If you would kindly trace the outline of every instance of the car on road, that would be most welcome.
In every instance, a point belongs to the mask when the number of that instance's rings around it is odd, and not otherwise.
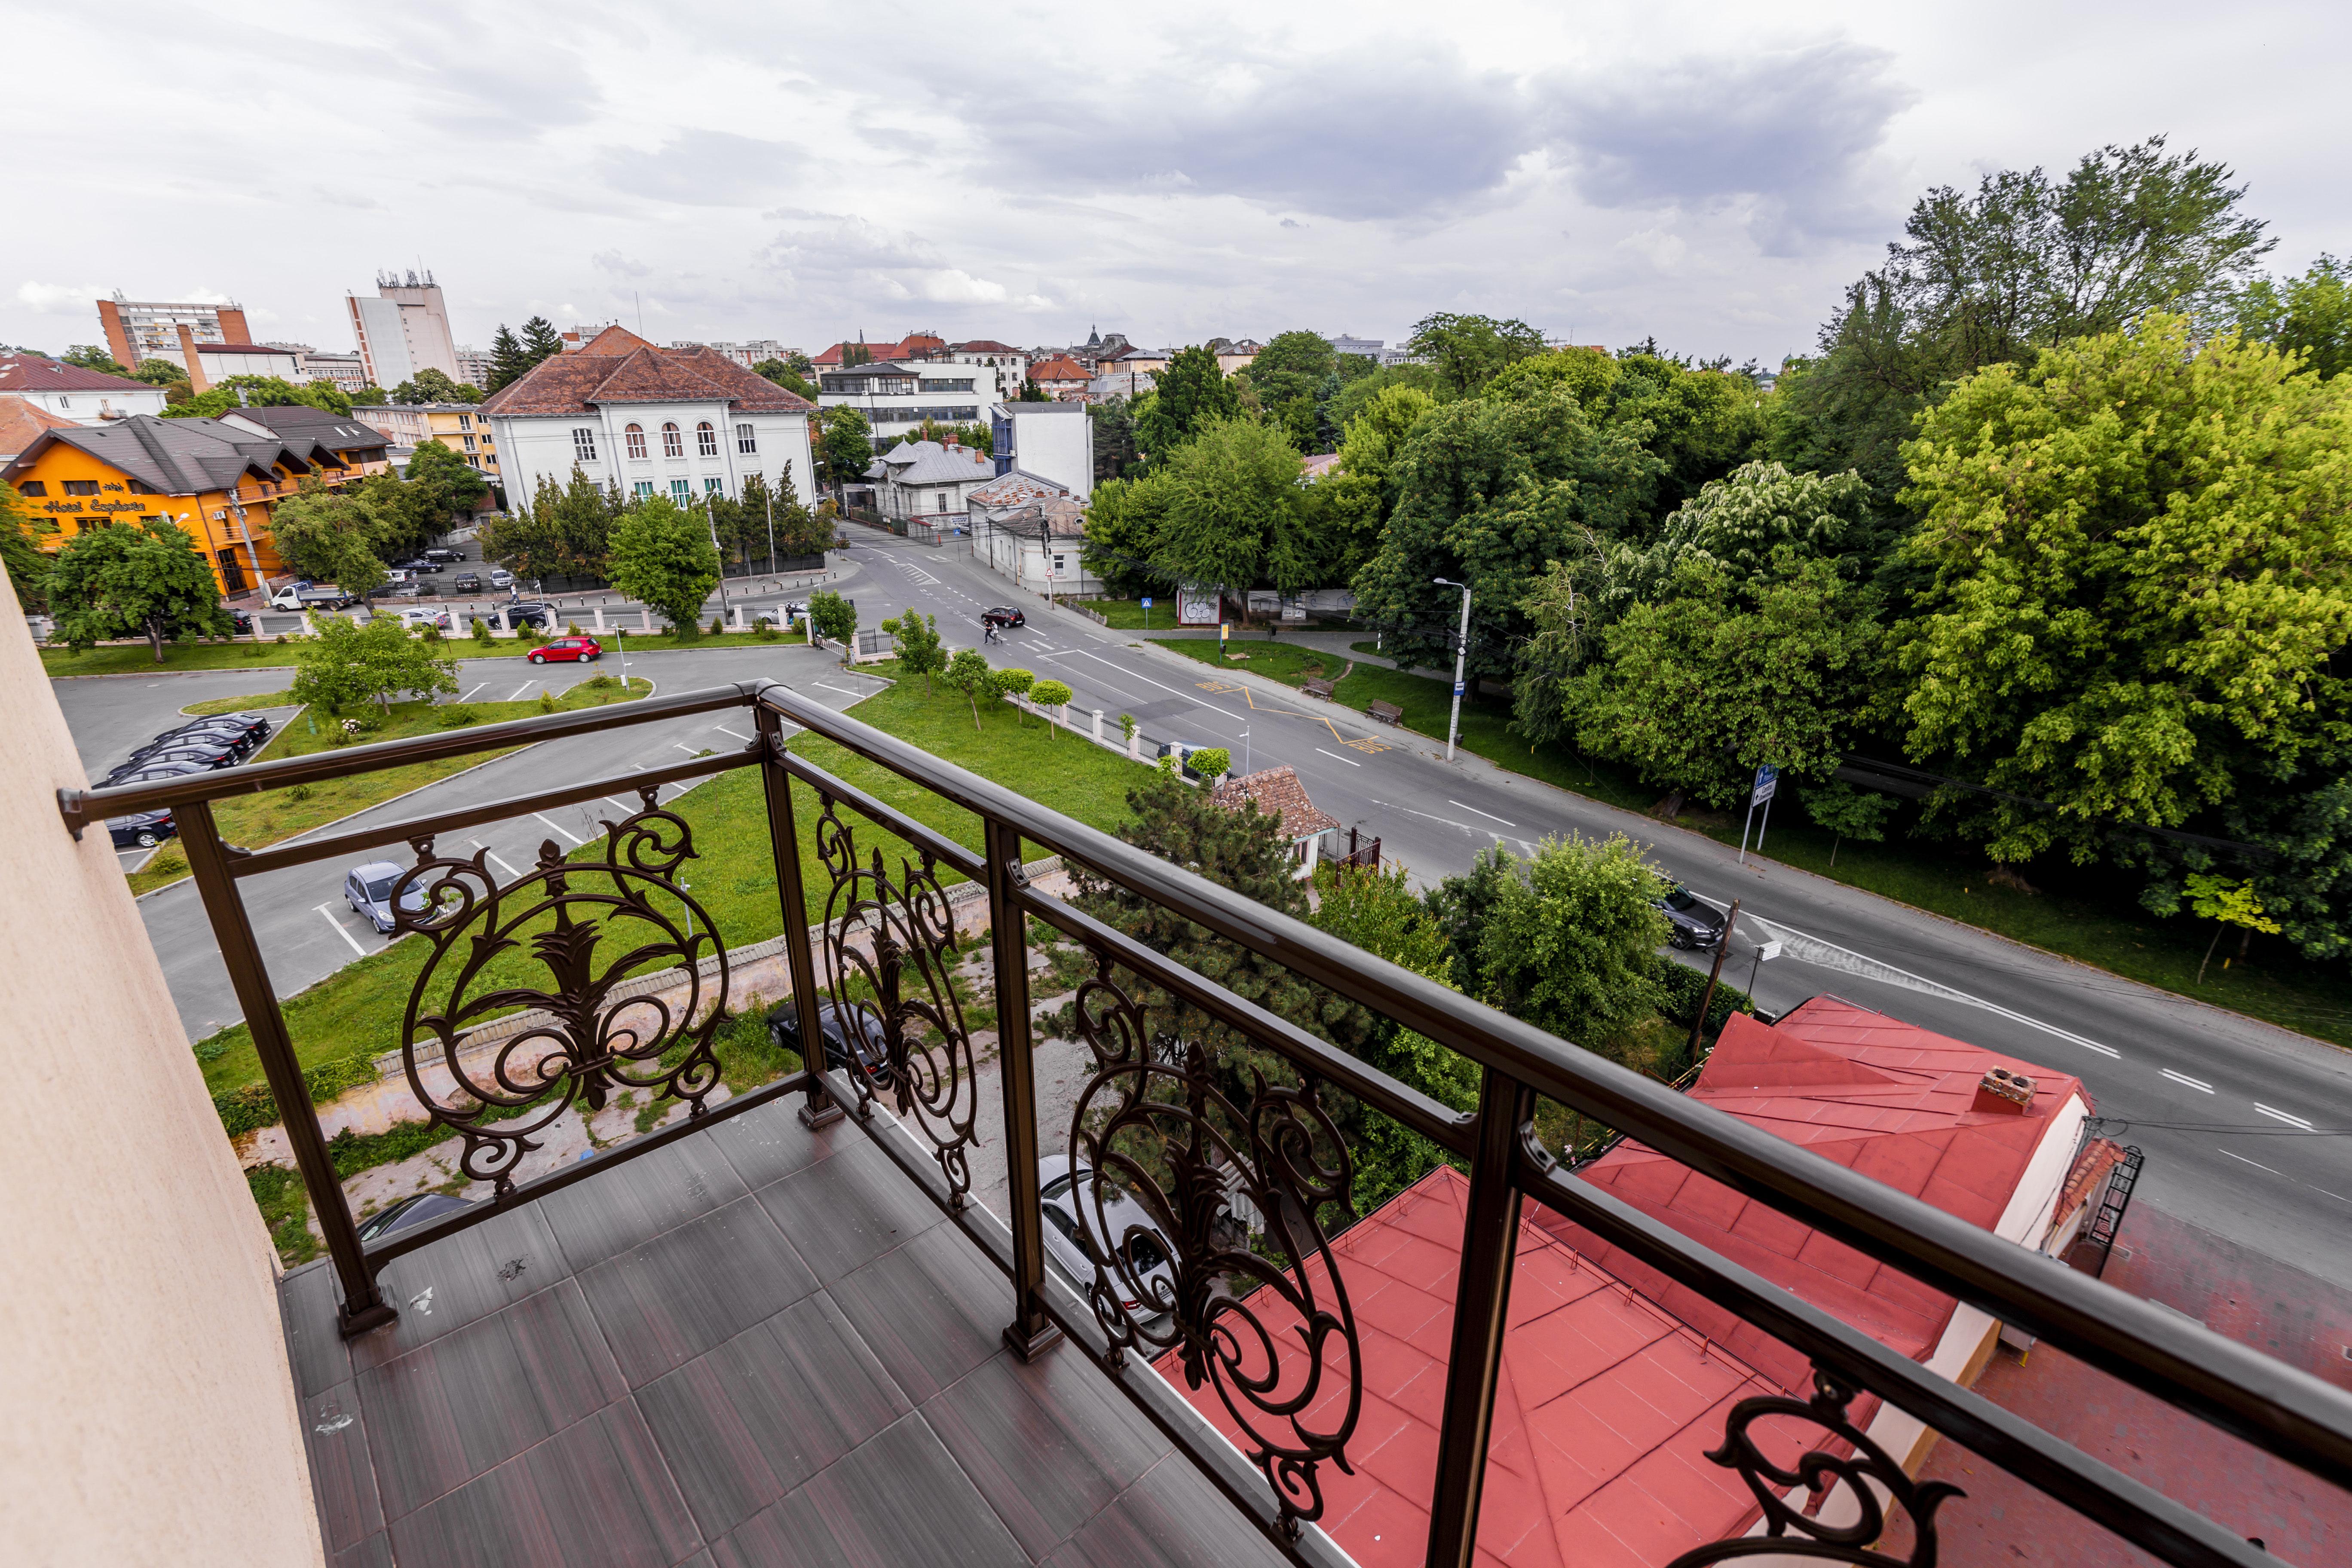
[[[1723,938],[1724,914],[1692,894],[1686,887],[1677,884],[1654,903],[1666,917],[1669,926],[1669,945],[1690,952],[1713,948]]]
[[[164,839],[176,836],[176,827],[171,812],[167,810],[136,814],[123,817],[109,819],[107,825],[112,845],[116,847],[152,847]]]
[[[474,1205],[470,1201],[451,1194],[429,1192],[410,1195],[358,1221],[358,1238],[362,1244],[446,1215],[462,1211]]]
[[[493,588],[503,590],[512,587],[515,580],[511,573],[503,567],[493,567],[488,574],[488,579]]]
[[[484,582],[478,573],[471,572],[458,574],[451,584],[452,591],[461,594],[478,594],[484,591]]]
[[[754,613],[754,623],[762,622],[774,624],[782,627],[787,627],[800,621],[805,612],[805,605],[796,602],[764,607]]]
[[[212,770],[203,763],[181,761],[161,761],[135,765],[128,764],[100,781],[100,787],[115,787],[132,784],[156,783]]]
[[[430,547],[421,552],[423,558],[432,562],[445,563],[459,562],[464,559],[462,552],[455,549],[447,547]]]
[[[168,763],[191,763],[211,771],[236,765],[243,758],[234,743],[216,737],[199,735],[149,746],[133,754],[114,771],[119,774]]]
[[[443,570],[442,564],[428,555],[421,555],[397,563],[397,570],[412,574],[440,574]]]
[[[1049,1154],[1041,1159],[1038,1172],[1046,1256],[1083,1295],[1095,1284],[1098,1247],[1106,1245],[1120,1250],[1127,1267],[1113,1265],[1107,1270],[1113,1289],[1119,1290],[1121,1306],[1140,1322],[1150,1324],[1166,1318],[1156,1303],[1175,1301],[1174,1250],[1142,1204],[1113,1184],[1107,1188],[1097,1212],[1091,1168],[1080,1161],[1074,1170],[1068,1154]]]
[[[393,580],[370,590],[366,597],[371,600],[423,597],[422,586],[412,580]]]
[[[405,868],[389,861],[364,864],[348,873],[344,889],[347,904],[383,934],[390,935],[395,925],[395,916],[392,900]],[[427,906],[422,887],[412,887],[400,898],[400,908],[413,914],[423,910]]]
[[[231,610],[229,614],[232,621],[234,634],[239,636],[250,636],[254,628],[254,618],[252,614],[243,610]]]
[[[447,609],[422,606],[399,610],[398,615],[403,623],[411,626],[429,625],[445,631],[455,629],[453,618]]]
[[[877,1087],[887,1087],[890,1080],[882,1016],[870,1005],[859,1003],[855,1014],[862,1022],[862,1030],[853,1026],[853,1016],[834,1001],[819,1003],[819,1026],[824,1040],[827,1068],[849,1067],[853,1054]],[[797,1003],[789,997],[770,1009],[767,1019],[772,1043],[780,1050],[802,1054]]]
[[[1025,615],[1020,608],[1013,606],[992,606],[982,611],[980,617],[983,625],[1003,628],[1018,628],[1025,626]]]
[[[519,627],[528,625],[547,632],[552,632],[558,624],[553,605],[535,601],[513,601],[503,606],[509,626]]]
[[[534,664],[565,661],[595,662],[601,656],[601,646],[593,637],[559,637],[530,652],[527,657],[528,662]]]

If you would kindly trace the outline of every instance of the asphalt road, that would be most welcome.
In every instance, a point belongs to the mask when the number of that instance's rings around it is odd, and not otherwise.
[[[620,774],[698,752],[743,745],[751,736],[738,714],[687,718],[541,743],[450,777],[321,831],[341,834],[374,821],[406,819],[490,802],[569,781]],[[347,865],[318,862],[247,879],[240,884],[276,992],[283,997],[301,990],[387,942],[347,906],[341,890]],[[194,885],[181,882],[142,900],[143,920],[192,1041],[242,1016]],[[178,706],[209,696],[236,694],[252,676],[234,671],[230,686],[213,691],[223,678],[210,673],[167,677],[157,682],[86,678],[53,683],[79,745],[103,760],[170,722]],[[842,668],[835,655],[794,646],[658,653],[631,658],[629,674],[653,679],[664,693],[765,677],[783,681],[835,708],[845,708],[876,688],[874,680]],[[519,875],[550,839],[567,849],[601,832],[596,819],[635,805],[627,798],[497,823],[468,834],[463,849],[488,848],[494,865]],[[542,684],[559,691],[592,673],[619,673],[610,656],[601,665],[527,667],[512,658],[461,663],[461,690],[487,700],[536,693]]]
[[[1461,869],[1488,843],[1528,853],[1548,834],[1624,832],[1645,843],[1663,868],[1717,904],[1744,900],[1727,976],[1777,1011],[1824,992],[2084,1080],[2115,1136],[2147,1152],[2139,1198],[2345,1286],[2352,1279],[2352,1058],[2330,1046],[2171,995],[1766,860],[1739,865],[1733,848],[1503,771],[1468,755],[1450,763],[1423,752],[1428,743],[1324,703],[1234,680],[1029,597],[965,555],[858,531],[855,593],[867,626],[908,606],[936,615],[950,647],[979,644],[978,611],[990,604],[1022,603],[1032,624],[983,650],[993,662],[1048,671],[1075,689],[1074,710],[1134,714],[1149,738],[1230,747],[1237,766],[1294,765],[1318,806],[1383,841],[1384,855],[1425,884]],[[247,884],[278,991],[289,994],[382,942],[339,904],[340,868],[310,867]],[[643,765],[729,739],[697,719],[621,735],[554,742],[440,784],[383,810],[404,816],[513,794],[540,780]],[[58,683],[85,755],[99,763],[164,724],[181,702],[251,689],[236,673],[172,678],[168,689],[131,680]],[[192,889],[177,888],[145,900],[147,923],[193,1038],[236,1016],[236,1008]],[[667,692],[762,674],[793,682],[841,708],[865,685],[821,653],[758,648],[648,655],[631,672],[653,675]],[[509,864],[523,866],[551,829],[583,837],[593,824],[585,807],[575,823],[506,823],[481,840]],[[482,678],[524,679],[511,659],[468,663],[467,685]],[[154,723],[130,718],[142,701],[161,705]],[[784,595],[753,593],[735,599],[758,606]],[[1759,941],[1777,942],[1777,956],[1760,963]]]
[[[1102,707],[1110,734],[1121,711],[1135,715],[1148,738],[1230,747],[1237,768],[1291,763],[1324,811],[1383,840],[1383,853],[1425,884],[1459,870],[1493,842],[1525,854],[1549,833],[1627,834],[1645,843],[1660,866],[1718,905],[1744,900],[1727,975],[1776,1011],[1823,992],[2082,1079],[2117,1138],[2148,1155],[2138,1194],[2179,1216],[2352,1287],[2352,1057],[2334,1047],[2121,979],[1756,857],[1742,867],[1733,848],[1503,771],[1468,755],[1449,764],[1399,732],[1328,704],[1219,677],[1219,673],[1024,595],[967,555],[859,532],[864,622],[910,607],[936,615],[951,647],[978,641],[977,613],[988,604],[1021,603],[1032,624],[983,650],[992,661],[1047,671],[1073,687],[1075,714]],[[1758,940],[1779,942],[1778,956],[1760,963]]]

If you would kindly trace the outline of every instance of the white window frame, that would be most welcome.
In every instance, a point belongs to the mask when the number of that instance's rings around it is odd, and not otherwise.
[[[682,478],[670,479],[669,484],[670,498],[674,502],[683,505],[690,505],[693,499],[689,481]]]
[[[641,425],[632,423],[625,428],[625,447],[627,457],[633,460],[646,460],[648,457],[648,448],[644,429]]]
[[[720,454],[719,441],[716,426],[711,421],[704,420],[698,423],[696,429],[698,456],[717,458]]]
[[[661,430],[665,458],[679,458],[685,456],[683,435],[677,423],[674,421],[664,421]]]
[[[632,487],[634,499],[642,500],[651,499],[655,493],[653,482],[649,480],[636,480]]]
[[[756,455],[758,451],[756,427],[752,423],[739,423],[736,426],[737,447],[739,455]]]
[[[574,447],[575,462],[593,462],[597,460],[596,432],[593,426],[572,427],[572,433]]]

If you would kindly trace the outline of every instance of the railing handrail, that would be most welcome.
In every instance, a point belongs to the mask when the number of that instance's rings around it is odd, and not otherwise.
[[[294,1115],[308,1100],[235,884],[249,857],[221,845],[209,803],[236,795],[736,707],[749,707],[761,738],[744,750],[664,770],[707,772],[762,763],[777,871],[804,1039],[820,1034],[788,780],[794,776],[838,802],[988,885],[1000,975],[1017,974],[1018,1019],[1003,1019],[1008,1137],[1036,1132],[1013,1103],[1028,1049],[1024,928],[1033,913],[1066,929],[1110,963],[1136,968],[1291,1059],[1307,1074],[1333,1076],[1453,1149],[1474,1152],[1472,1226],[1465,1243],[1442,1466],[1471,1500],[1432,1528],[1433,1557],[1466,1562],[1512,1253],[1506,1237],[1523,1194],[1578,1214],[1669,1273],[1703,1271],[1739,1297],[1739,1271],[1696,1243],[1643,1237],[1629,1212],[1583,1194],[1528,1150],[1510,1151],[1538,1092],[1612,1125],[1708,1175],[2339,1485],[2352,1485],[2352,1394],[2096,1280],[1207,880],[771,680],[760,680],[120,788],[58,792],[60,812],[74,832],[108,815],[185,806],[191,862],[313,1196],[339,1193],[316,1118]],[[1483,1069],[1486,1085],[1475,1118],[1455,1113],[1304,1037],[1237,996],[1085,917],[1024,887],[1014,863],[1029,840],[1455,1050]],[[784,750],[787,722],[886,767],[981,819],[988,847],[980,858]],[[346,1286],[346,1328],[365,1328],[390,1316],[371,1283],[380,1260],[479,1222],[480,1215],[426,1226],[394,1247],[359,1247],[347,1207],[321,1203],[320,1215]],[[2133,1540],[2179,1544],[2179,1561],[2232,1562],[2201,1533],[2122,1494],[2092,1466],[2075,1479],[2139,1524]],[[1038,1297],[1038,1245],[1016,1228],[1017,1349],[1031,1354],[1052,1332]],[[519,810],[513,800],[360,832],[383,843]],[[1034,1149],[1010,1170],[1014,1215],[1035,1219]],[[1854,1329],[1824,1351],[1825,1321],[1794,1336],[1832,1363],[1855,1366]],[[803,1076],[761,1099],[806,1086],[813,1116],[841,1114],[817,1079]],[[264,853],[290,865],[356,841],[348,836]],[[1869,1385],[1899,1405],[1918,1388],[1878,1368]],[[1749,1300],[1744,1316],[1767,1327],[1789,1316]],[[1452,1451],[1465,1422],[1473,1448]]]

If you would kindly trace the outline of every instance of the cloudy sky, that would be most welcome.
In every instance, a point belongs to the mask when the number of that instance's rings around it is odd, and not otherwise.
[[[564,326],[619,320],[659,340],[774,338],[804,347],[921,329],[1038,345],[1115,329],[1151,344],[1307,328],[1394,340],[1431,310],[1516,314],[1567,340],[1769,360],[1807,347],[1842,285],[1874,261],[1920,190],[2005,165],[2065,166],[2095,145],[2165,132],[2236,167],[2287,268],[2352,247],[2341,158],[2352,115],[2339,79],[2352,14],[2326,5],[1706,4],[1061,5],[506,5],[57,6],[6,0],[0,11],[15,65],[0,114],[12,152],[12,218],[0,232],[0,341],[53,350],[98,339],[94,298],[242,300],[260,337],[351,346],[343,298],[385,268],[430,267],[446,288],[462,342],[539,312]]]

